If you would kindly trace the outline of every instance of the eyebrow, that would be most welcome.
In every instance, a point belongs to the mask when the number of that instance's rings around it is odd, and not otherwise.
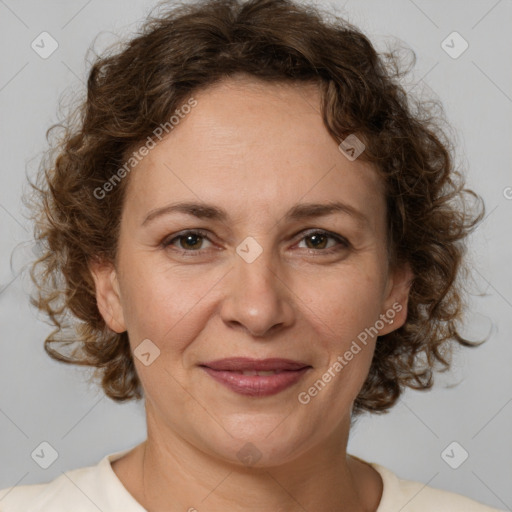
[[[285,221],[300,220],[325,216],[337,213],[343,213],[353,218],[361,224],[370,225],[369,219],[361,212],[355,208],[342,202],[335,201],[326,203],[303,203],[297,204],[290,209],[284,216]],[[179,202],[155,209],[150,211],[142,222],[142,226],[146,225],[156,218],[174,213],[180,213],[192,216],[201,219],[209,219],[221,222],[226,222],[229,218],[228,213],[223,209],[219,207],[205,203],[187,202]]]

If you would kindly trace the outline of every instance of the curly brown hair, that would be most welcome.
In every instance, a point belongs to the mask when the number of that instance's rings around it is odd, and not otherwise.
[[[457,326],[465,310],[463,279],[468,273],[465,239],[485,214],[481,197],[465,187],[463,175],[454,165],[453,146],[439,100],[414,100],[400,81],[406,75],[396,49],[378,53],[365,34],[342,18],[314,7],[285,0],[212,0],[167,7],[156,16],[151,14],[136,36],[96,58],[88,75],[87,96],[62,124],[50,127],[47,137],[59,126],[63,129],[41,164],[32,205],[36,239],[44,251],[29,272],[38,290],[30,302],[48,315],[55,328],[45,341],[45,351],[59,361],[92,367],[106,395],[116,401],[142,398],[143,393],[131,353],[127,332],[115,333],[108,328],[97,307],[95,288],[89,265],[93,260],[115,262],[121,210],[128,178],[123,179],[99,201],[97,192],[121,167],[134,147],[149,138],[194,92],[239,73],[270,82],[317,83],[321,89],[321,113],[325,127],[338,144],[350,134],[357,134],[367,147],[360,158],[372,163],[384,180],[387,196],[388,248],[394,268],[408,261],[415,277],[409,293],[407,321],[401,328],[378,338],[369,374],[353,406],[353,416],[365,411],[387,412],[406,387],[425,390],[433,385],[433,370],[448,370],[454,342],[466,346],[478,345],[461,336]],[[70,314],[73,324],[64,320]]]

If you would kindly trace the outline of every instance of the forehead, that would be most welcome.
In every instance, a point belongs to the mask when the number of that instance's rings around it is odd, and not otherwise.
[[[221,204],[228,210],[248,211],[254,207],[267,212],[270,205],[290,206],[302,200],[311,202],[344,200],[363,209],[379,200],[382,190],[382,185],[375,170],[368,164],[357,160],[351,162],[339,151],[337,142],[330,136],[323,123],[320,108],[320,90],[316,84],[269,83],[242,78],[227,80],[193,94],[197,103],[165,139],[158,143],[131,173],[127,196],[131,197],[130,206],[140,211],[162,206],[177,199],[201,199],[208,203]]]

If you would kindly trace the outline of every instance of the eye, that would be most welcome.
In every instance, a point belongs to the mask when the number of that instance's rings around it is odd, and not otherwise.
[[[305,234],[301,240],[301,243],[304,239],[306,242],[306,248],[310,249],[314,252],[330,253],[335,252],[341,249],[350,247],[347,240],[340,236],[323,230],[312,230]],[[339,244],[335,244],[328,247],[327,246],[329,239],[333,240]]]
[[[162,245],[165,249],[166,247],[173,246],[177,241],[180,246],[175,249],[179,252],[184,253],[188,253],[199,252],[203,249],[202,245],[204,240],[209,240],[206,233],[202,231],[198,230],[189,230],[163,242]]]
[[[330,254],[349,247],[349,242],[339,235],[322,230],[311,230],[300,238],[300,242],[306,240],[306,248],[313,252],[324,254]],[[162,242],[162,247],[167,248],[172,246],[175,250],[183,255],[192,256],[200,255],[205,249],[203,246],[205,239],[211,243],[206,232],[201,230],[187,230]],[[329,246],[328,247],[329,239],[339,243]]]

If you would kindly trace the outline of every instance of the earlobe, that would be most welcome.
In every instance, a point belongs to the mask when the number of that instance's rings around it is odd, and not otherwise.
[[[384,317],[385,323],[384,328],[380,330],[379,335],[387,334],[399,328],[405,324],[407,317],[407,307],[411,285],[414,279],[414,275],[410,267],[409,263],[405,263],[394,271],[388,287],[387,294],[384,304],[384,310],[381,315],[381,318]]]
[[[121,295],[116,270],[112,264],[100,263],[95,263],[90,265],[90,270],[95,283],[96,295],[96,300],[99,311],[108,327],[113,331],[119,333],[126,331],[123,311],[121,303]]]

